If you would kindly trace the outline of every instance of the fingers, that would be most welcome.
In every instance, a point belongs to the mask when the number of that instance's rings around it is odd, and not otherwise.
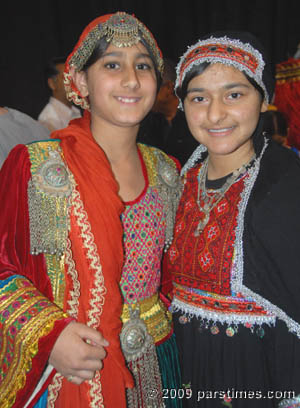
[[[81,338],[85,340],[87,344],[94,345],[94,346],[98,345],[104,347],[105,347],[109,346],[109,342],[103,337],[101,333],[95,330],[84,325],[83,325],[81,334]]]
[[[72,374],[71,381],[72,383],[79,384],[83,381],[88,380],[94,377],[96,371],[101,370],[102,366],[103,366],[102,361],[106,356],[106,352],[103,345],[108,343],[101,334],[95,330],[90,328],[83,324],[74,322],[71,322],[61,333],[56,342],[49,356],[49,363],[60,373],[67,378]]]
[[[85,355],[81,356],[86,360],[99,361],[103,360],[106,356],[106,351],[104,348],[104,347],[96,345],[87,345],[86,348],[84,348]]]
[[[68,381],[77,385],[80,385],[82,382],[90,380],[94,378],[96,373],[96,371],[86,370],[79,370],[73,375],[67,375],[66,378]]]
[[[65,378],[70,382],[74,384],[79,385],[84,381],[84,379],[77,376],[70,375]]]

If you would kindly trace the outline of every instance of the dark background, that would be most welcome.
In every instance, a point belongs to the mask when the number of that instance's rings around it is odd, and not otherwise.
[[[258,36],[268,50],[274,64],[286,59],[294,53],[300,40],[300,0],[151,0],[40,0],[14,1],[6,0],[6,11],[0,10],[0,86],[0,106],[8,106],[22,111],[36,118],[48,99],[48,92],[43,77],[43,69],[46,62],[50,57],[66,55],[71,51],[84,27],[93,19],[100,15],[117,11],[126,11],[134,14],[147,25],[156,38],[165,56],[177,61],[188,45],[193,44],[202,35],[212,31],[224,29],[247,30]]]

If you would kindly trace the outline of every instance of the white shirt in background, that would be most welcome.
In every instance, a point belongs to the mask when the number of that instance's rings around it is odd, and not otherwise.
[[[79,109],[74,106],[69,107],[54,97],[50,97],[48,104],[44,108],[41,112],[38,118],[38,121],[48,128],[51,132],[52,131],[64,128],[69,124],[70,120],[81,117],[81,113]]]

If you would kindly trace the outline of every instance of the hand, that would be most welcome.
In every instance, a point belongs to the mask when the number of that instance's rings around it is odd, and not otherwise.
[[[105,349],[109,344],[98,331],[80,323],[75,322],[71,322],[60,334],[53,348],[49,358],[49,362],[56,370],[66,378],[70,377],[72,378],[72,382],[79,385],[84,381],[92,379],[95,375],[95,371],[100,370],[103,366],[102,361],[106,355]]]

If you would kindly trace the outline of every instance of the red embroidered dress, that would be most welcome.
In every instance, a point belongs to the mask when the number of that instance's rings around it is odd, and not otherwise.
[[[234,277],[233,267],[237,234],[239,207],[241,200],[241,195],[245,188],[245,183],[248,178],[247,172],[241,176],[229,189],[221,200],[210,212],[209,220],[203,231],[199,234],[195,233],[199,222],[205,214],[201,210],[204,204],[200,199],[200,209],[197,202],[198,192],[198,176],[200,169],[197,167],[190,170],[187,174],[183,193],[177,215],[173,242],[168,253],[168,266],[172,272],[174,287],[173,291],[174,297],[172,308],[181,310],[184,314],[180,320],[185,321],[187,316],[196,316],[205,320],[205,325],[209,320],[213,330],[217,330],[215,324],[220,323],[234,324],[235,330],[231,326],[228,335],[233,335],[238,329],[237,325],[242,323],[248,327],[265,322],[271,323],[273,319],[259,306],[249,298],[246,298],[232,289],[232,281]],[[214,194],[213,189],[209,194]]]

